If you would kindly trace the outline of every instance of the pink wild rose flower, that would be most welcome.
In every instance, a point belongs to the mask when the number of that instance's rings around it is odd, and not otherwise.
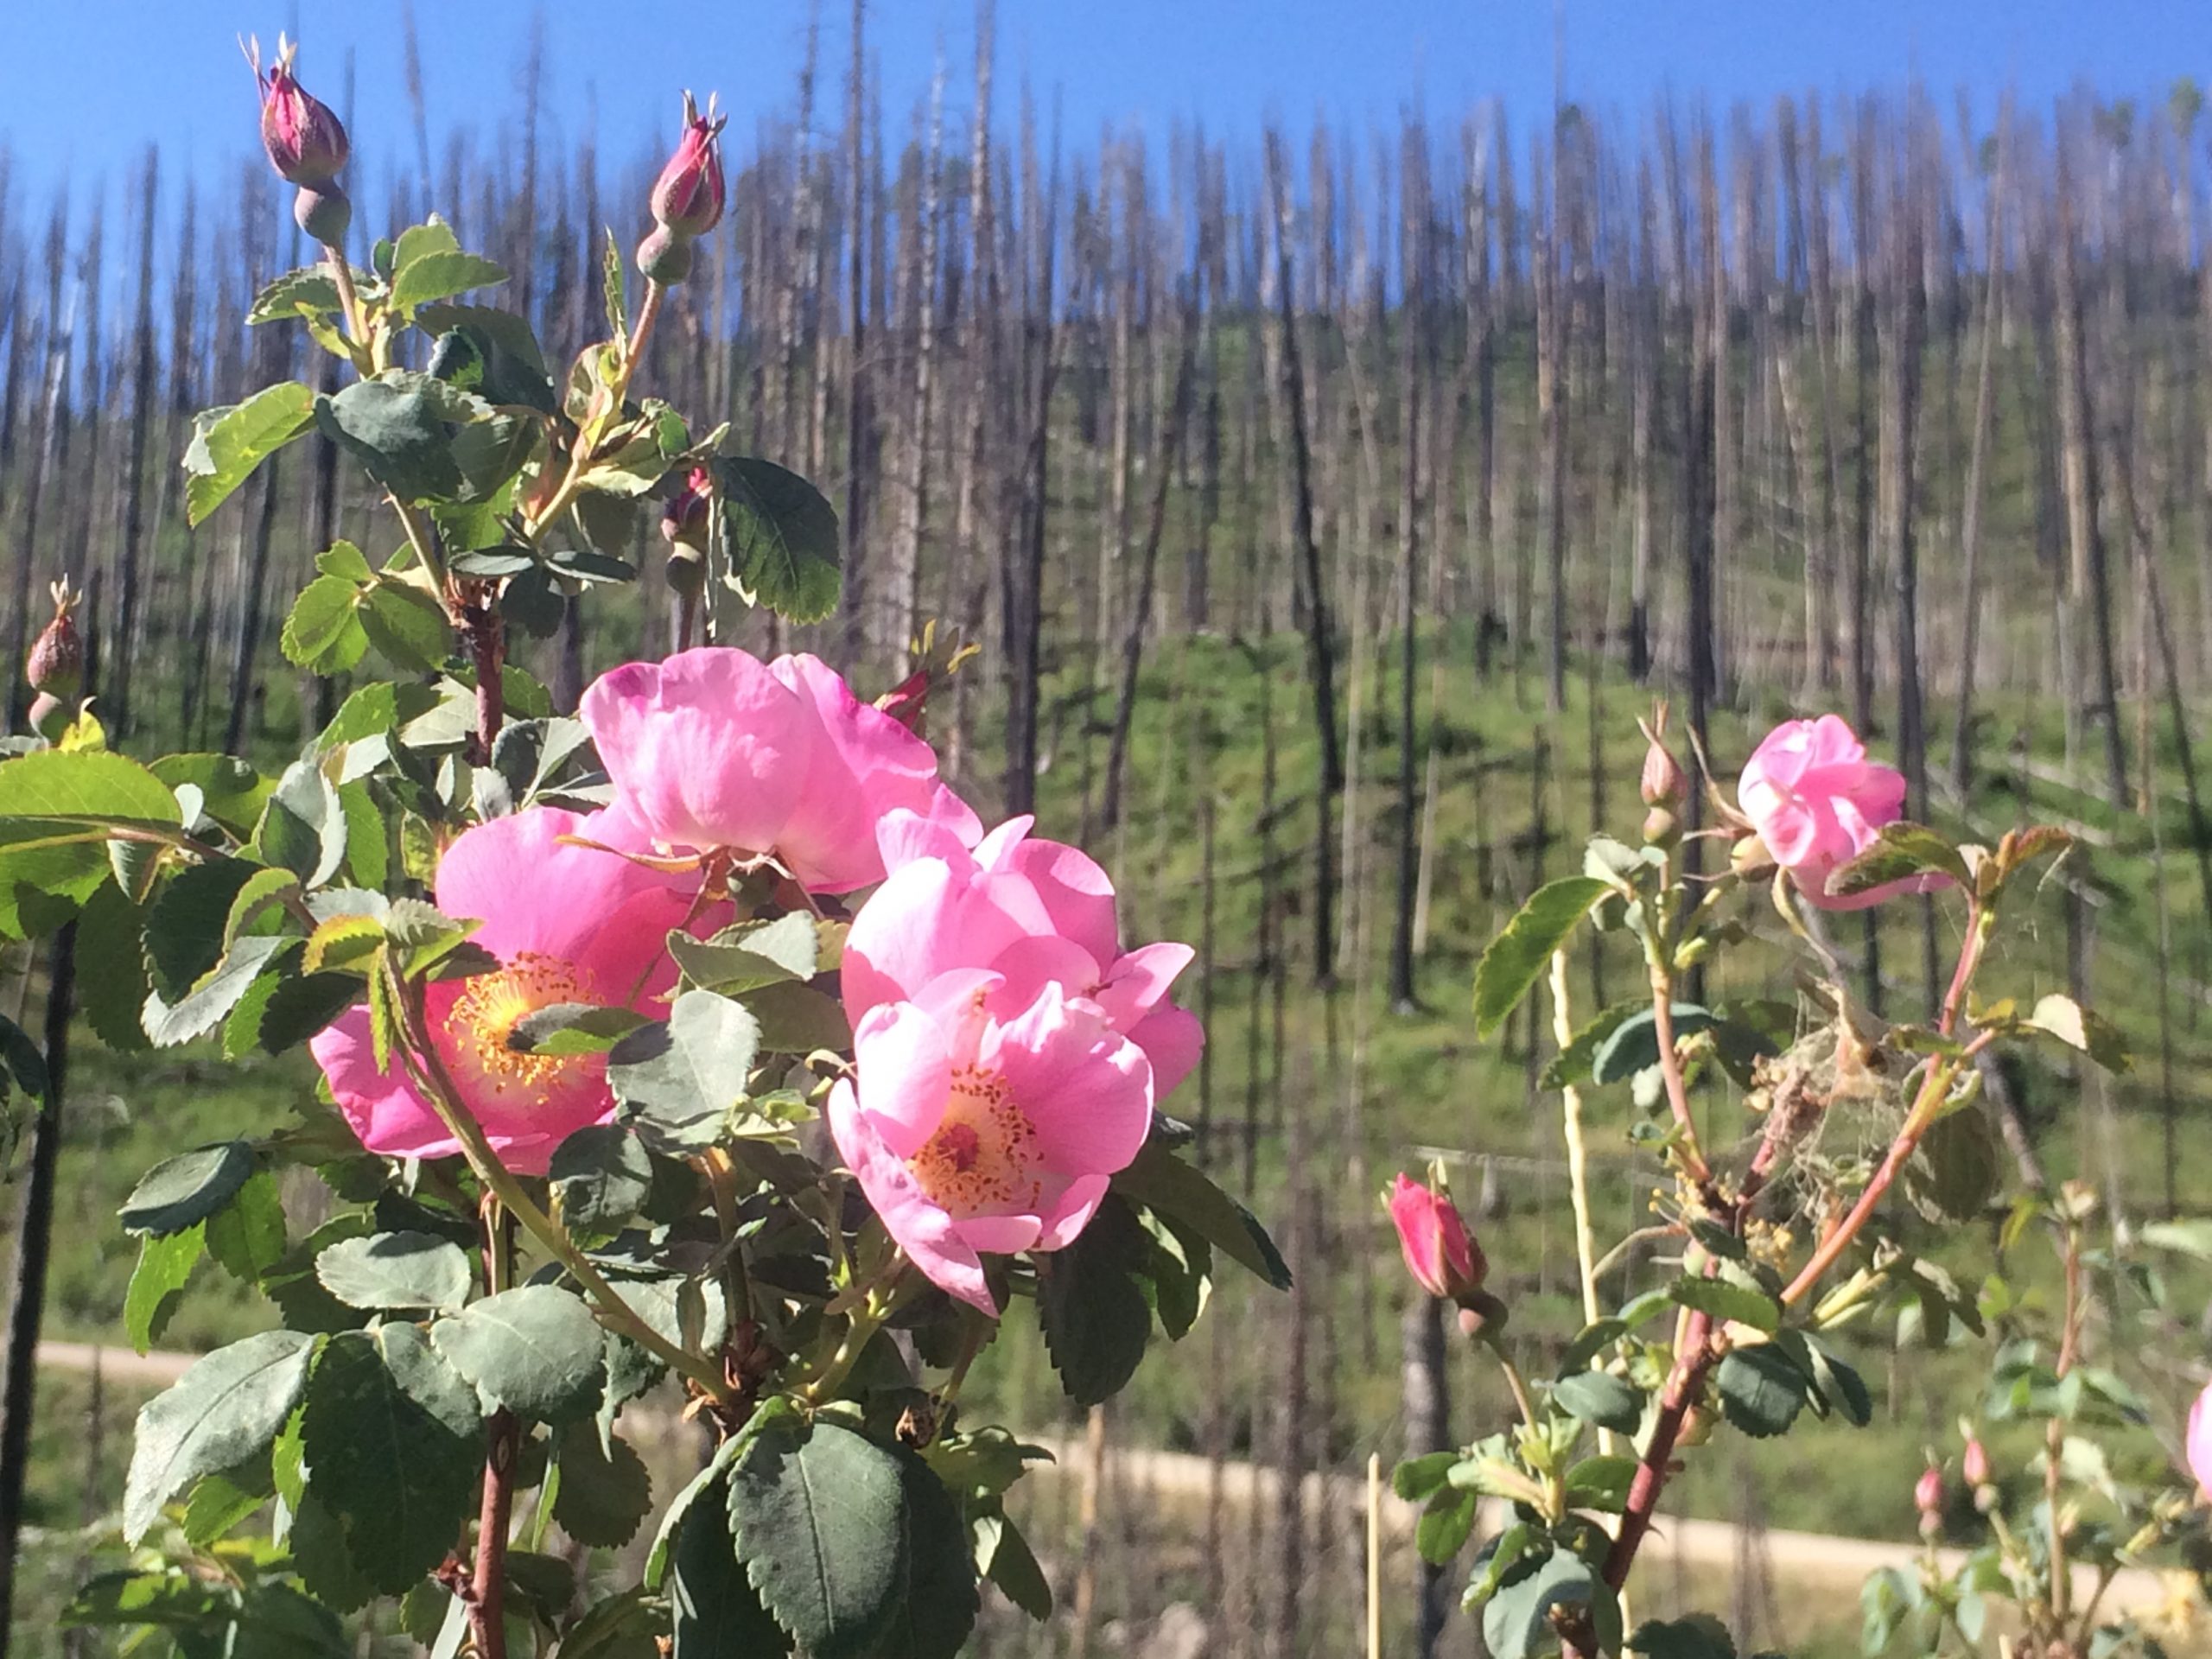
[[[1948,877],[1932,874],[1911,877],[1848,895],[1830,894],[1826,886],[1832,873],[1873,844],[1881,828],[1901,817],[1907,785],[1898,771],[1867,759],[1864,745],[1844,721],[1832,714],[1816,719],[1783,721],[1761,742],[1743,770],[1738,789],[1738,804],[1777,864],[1789,871],[1802,896],[1819,908],[1838,911],[1863,909],[1898,893],[1929,892],[1949,884]]]
[[[859,699],[840,675],[811,655],[784,656],[767,664],[734,647],[705,647],[613,669],[587,690],[579,709],[620,800],[654,842],[673,848],[774,856],[810,892],[845,893],[881,879],[885,873],[876,827],[887,815],[902,809],[944,826],[954,841],[973,844],[982,828],[972,810],[938,780],[935,752],[897,721]]]
[[[537,807],[468,829],[443,854],[435,880],[435,903],[449,916],[482,920],[472,939],[501,961],[500,971],[429,984],[424,994],[432,1044],[461,1098],[508,1167],[520,1174],[544,1173],[553,1149],[573,1131],[609,1119],[614,1109],[603,1055],[556,1056],[517,1052],[507,1046],[507,1036],[523,1016],[559,1002],[627,1006],[651,1014],[677,978],[664,941],[689,918],[699,883],[649,869],[606,849],[645,851],[646,840],[614,810],[587,816]],[[396,1059],[390,1071],[378,1068],[366,1006],[355,1006],[309,1044],[341,1112],[369,1151],[397,1157],[437,1157],[458,1153],[459,1146]],[[726,905],[690,919],[693,927],[709,932],[727,920]],[[582,836],[601,846],[565,844],[563,836]]]
[[[2188,1416],[2184,1444],[2185,1459],[2198,1485],[2200,1495],[2212,1501],[2212,1383],[2209,1383],[2193,1402]]]
[[[947,973],[917,988],[912,997],[876,1006],[855,1026],[855,1077],[837,1082],[828,1101],[828,1122],[841,1154],[894,1241],[932,1283],[991,1315],[998,1312],[982,1268],[982,1255],[1061,1249],[1082,1232],[1107,1192],[1110,1176],[1134,1160],[1150,1129],[1154,1097],[1153,1068],[1138,1046],[1114,1030],[1098,1004],[1049,982],[1021,995],[1003,975],[970,969]]]
[[[841,977],[847,1012],[855,1028],[873,1009],[911,996],[944,974],[966,969],[986,969],[1005,979],[1012,1004],[1025,1007],[1046,984],[1058,984],[1068,996],[1096,1004],[1111,1029],[1133,1039],[1150,1061],[1155,1096],[1164,1101],[1195,1066],[1204,1041],[1197,1017],[1169,1001],[1169,987],[1196,955],[1188,944],[1159,942],[1124,951],[1120,942],[1114,887],[1103,869],[1077,849],[1028,836],[1032,818],[1010,819],[969,848],[948,825],[901,812],[887,816],[880,829],[883,861],[891,874],[855,916],[843,953]]]
[[[1486,1261],[1465,1229],[1464,1220],[1446,1191],[1420,1183],[1401,1173],[1387,1204],[1409,1274],[1433,1297],[1459,1300],[1480,1289],[1486,1273]]]

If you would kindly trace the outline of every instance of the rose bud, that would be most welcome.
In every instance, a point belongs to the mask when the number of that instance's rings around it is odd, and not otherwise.
[[[699,550],[704,549],[708,533],[712,476],[705,467],[693,467],[683,486],[665,504],[661,520],[661,534],[671,545]]]
[[[348,160],[349,144],[344,127],[332,111],[301,86],[292,69],[297,46],[280,36],[277,59],[265,73],[258,67],[257,48],[250,52],[262,95],[261,127],[264,147],[275,170],[288,181],[302,186],[322,186],[330,182]]]
[[[690,92],[684,94],[685,130],[677,149],[664,167],[652,191],[651,206],[654,220],[684,239],[709,232],[720,220],[724,208],[724,181],[718,140],[727,118],[715,114],[711,99],[708,113],[702,117]]]
[[[1969,1486],[1977,1487],[1987,1484],[1991,1478],[1991,1468],[1986,1451],[1978,1438],[1969,1438],[1964,1450],[1961,1465],[1963,1478]]]
[[[1433,1189],[1400,1173],[1387,1204],[1409,1273],[1428,1294],[1467,1305],[1479,1294],[1488,1267],[1480,1250],[1468,1235],[1461,1215],[1440,1182]]]
[[[50,585],[56,613],[30,648],[26,663],[26,679],[33,689],[65,702],[74,701],[81,687],[85,658],[85,647],[73,615],[80,599],[66,577]]]
[[[1672,808],[1679,805],[1688,796],[1688,783],[1682,770],[1662,740],[1663,712],[1661,727],[1642,726],[1648,742],[1641,773],[1638,792],[1643,804],[1651,808]]]
[[[1944,1485],[1941,1469],[1932,1464],[1923,1471],[1914,1489],[1914,1502],[1920,1516],[1919,1526],[1923,1536],[1932,1538],[1941,1531],[1942,1524],[1942,1513],[1944,1498]]]

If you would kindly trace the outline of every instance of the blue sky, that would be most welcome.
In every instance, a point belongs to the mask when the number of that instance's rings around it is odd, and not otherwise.
[[[1212,132],[1249,135],[1270,111],[1301,124],[1318,110],[1359,126],[1388,123],[1414,101],[1442,116],[1493,94],[1534,122],[1549,101],[1553,71],[1552,0],[999,0],[1002,119],[1009,118],[1024,75],[1046,101],[1057,92],[1070,138],[1089,140],[1103,124],[1201,118]],[[2009,79],[2032,106],[2083,80],[2108,95],[2158,99],[2177,74],[2212,79],[2212,2],[2191,0],[1565,0],[1567,93],[1602,111],[1638,111],[1655,93],[1763,100],[1783,90],[1897,87],[1916,70],[1944,101],[1962,85],[1986,111]],[[35,194],[68,169],[80,200],[92,177],[113,189],[149,139],[163,140],[165,164],[210,175],[251,146],[253,98],[234,36],[291,27],[304,37],[303,79],[335,104],[349,48],[356,63],[355,144],[377,176],[410,149],[395,0],[0,0],[0,135]],[[623,158],[673,129],[679,90],[720,91],[742,153],[753,118],[791,105],[807,16],[803,1],[416,0],[434,134],[461,123],[493,137],[517,105],[515,66],[534,15],[544,18],[556,149],[593,123],[605,150]],[[869,26],[894,138],[925,92],[939,40],[954,60],[953,108],[961,109],[974,22],[971,0],[872,0]],[[848,0],[826,0],[824,136],[838,130]]]

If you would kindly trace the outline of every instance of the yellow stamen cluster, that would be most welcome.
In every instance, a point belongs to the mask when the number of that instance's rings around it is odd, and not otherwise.
[[[535,953],[523,952],[501,970],[468,979],[444,1023],[448,1053],[478,1087],[504,1103],[510,1090],[532,1096],[527,1104],[548,1106],[554,1090],[575,1077],[577,1066],[589,1063],[593,1056],[523,1052],[509,1046],[509,1037],[522,1018],[550,1005],[594,1001],[587,978],[571,963]]]
[[[1004,1077],[971,1065],[955,1069],[950,1103],[938,1130],[909,1162],[909,1168],[929,1197],[957,1219],[1034,1208],[1042,1197],[1035,1129],[1014,1100]]]

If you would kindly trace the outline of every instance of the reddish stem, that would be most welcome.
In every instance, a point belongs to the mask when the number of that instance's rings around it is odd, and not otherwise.
[[[478,1659],[505,1659],[506,1650],[504,1609],[505,1565],[513,1492],[513,1475],[519,1440],[517,1421],[504,1407],[493,1414],[487,1425],[486,1452],[469,1614]]]
[[[476,677],[476,726],[471,757],[474,764],[490,766],[496,739],[504,723],[504,690],[502,671],[505,646],[504,622],[497,609],[493,588],[490,584],[471,584],[473,590],[461,612]]]
[[[1675,1363],[1662,1393],[1660,1408],[1650,1438],[1632,1480],[1621,1522],[1605,1563],[1605,1580],[1616,1592],[1624,1584],[1638,1549],[1651,1524],[1669,1474],[1673,1452],[1688,1414],[1716,1356],[1711,1352],[1712,1319],[1707,1313],[1691,1312]]]

